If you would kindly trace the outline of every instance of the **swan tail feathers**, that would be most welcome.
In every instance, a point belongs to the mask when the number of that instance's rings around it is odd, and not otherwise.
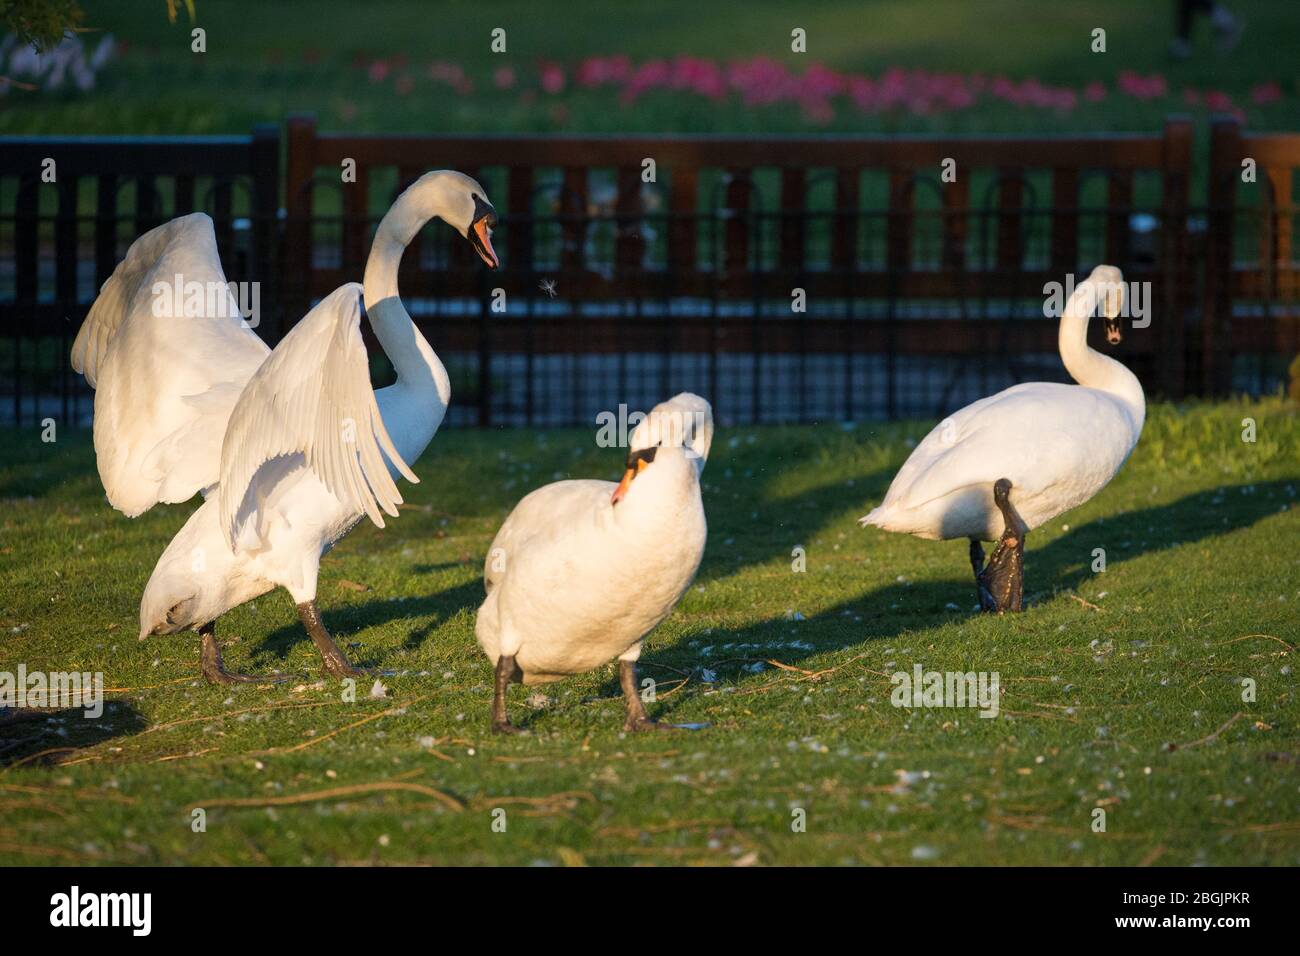
[[[858,519],[859,524],[863,527],[874,526],[886,530],[891,530],[889,526],[892,516],[892,510],[883,505],[875,508],[866,515]]]

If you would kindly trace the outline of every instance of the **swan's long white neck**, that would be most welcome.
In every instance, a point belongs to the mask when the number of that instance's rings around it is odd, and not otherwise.
[[[1094,350],[1087,343],[1087,331],[1095,300],[1088,289],[1081,285],[1069,299],[1059,326],[1058,343],[1060,355],[1067,370],[1079,385],[1111,393],[1123,401],[1133,414],[1135,427],[1140,431],[1145,417],[1145,397],[1140,383],[1134,374],[1120,362]]]
[[[435,216],[453,222],[447,186],[437,173],[423,176],[401,194],[379,224],[366,265],[363,286],[367,316],[378,341],[398,374],[392,402],[384,402],[384,421],[399,451],[408,463],[421,454],[440,424],[450,399],[450,382],[444,365],[413,322],[402,304],[398,289],[398,269],[405,248],[423,225]]]

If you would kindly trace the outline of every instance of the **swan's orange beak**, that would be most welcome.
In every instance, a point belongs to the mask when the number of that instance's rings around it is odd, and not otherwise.
[[[613,493],[611,499],[611,504],[616,505],[626,494],[637,472],[635,468],[628,468],[625,472],[619,484]]]
[[[630,455],[627,467],[622,479],[612,495],[611,504],[616,505],[626,494],[632,482],[638,474],[646,468],[653,459],[653,449],[651,449],[649,457],[641,457],[637,452]]]
[[[466,237],[479,255],[490,268],[497,269],[500,264],[491,242],[491,230],[497,225],[497,218],[494,208],[484,199],[476,193],[472,194],[474,209],[470,227],[466,233]]]
[[[469,239],[472,245],[483,260],[491,269],[499,269],[500,263],[491,243],[491,227],[495,222],[495,216],[487,215],[476,220],[471,227]]]

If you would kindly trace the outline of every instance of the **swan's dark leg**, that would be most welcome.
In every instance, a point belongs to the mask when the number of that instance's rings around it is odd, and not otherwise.
[[[522,729],[512,724],[509,719],[507,709],[507,698],[509,683],[520,678],[517,670],[514,656],[500,655],[498,659],[495,672],[491,727],[494,733],[525,733]]]
[[[648,717],[637,687],[637,667],[635,661],[619,660],[619,673],[620,685],[625,698],[626,709],[625,730],[634,732],[677,729],[670,725],[657,722]]]
[[[1009,500],[1012,483],[1003,477],[994,485],[994,500],[1003,516],[1004,530],[993,554],[984,568],[977,576],[982,610],[995,612],[1018,611],[1023,610],[1023,564],[1024,540],[1028,529]]]
[[[969,556],[977,588],[977,599],[981,610],[991,610],[990,604],[991,599],[981,581],[985,558],[985,553],[980,540],[976,538],[970,538]]]
[[[274,683],[289,680],[288,675],[278,675],[262,677],[229,672],[225,669],[220,649],[215,637],[215,621],[211,621],[199,627],[198,632],[201,638],[201,648],[200,659],[202,676],[210,683],[221,684],[252,683]]]
[[[338,678],[367,676],[372,672],[353,666],[344,653],[335,643],[324,626],[315,599],[296,605],[300,620],[311,638],[322,658],[323,668],[327,675]]]

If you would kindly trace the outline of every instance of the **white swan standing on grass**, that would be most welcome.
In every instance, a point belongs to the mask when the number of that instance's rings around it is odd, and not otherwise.
[[[543,683],[591,670],[617,657],[626,710],[625,730],[639,731],[667,727],[648,719],[637,685],[636,668],[644,637],[670,614],[695,576],[708,537],[699,481],[714,433],[711,405],[699,396],[684,392],[655,407],[632,433],[623,481],[569,480],[548,484],[524,497],[505,521],[489,549],[484,572],[487,596],[477,614],[477,641],[496,667],[491,727],[497,732],[518,732],[507,717],[506,694],[510,682]]]
[[[394,516],[402,499],[393,478],[419,481],[407,466],[424,451],[443,419],[451,393],[446,369],[409,317],[398,296],[397,273],[403,249],[427,220],[440,217],[468,239],[489,266],[499,266],[489,238],[496,216],[477,182],[455,171],[437,171],[423,176],[403,192],[378,226],[362,284],[348,283],[322,300],[271,351],[240,317],[232,296],[193,315],[178,314],[173,282],[202,283],[208,290],[226,285],[210,218],[198,213],[172,220],[140,237],[102,288],[73,345],[72,365],[95,388],[94,437],[98,468],[110,504],[132,518],[160,502],[182,502],[201,491],[206,499],[164,551],[146,587],[140,609],[140,636],[194,629],[201,635],[201,671],[209,681],[225,683],[258,679],[226,672],[215,637],[215,621],[221,614],[280,585],[288,590],[329,675],[359,675],[325,629],[315,602],[320,557],[365,515],[383,528],[382,511]],[[395,385],[373,392],[360,325],[361,294],[372,329],[398,373]]]
[[[1085,341],[1089,319],[1100,306],[1110,344],[1120,342],[1119,316],[1125,296],[1121,270],[1102,264],[1069,298],[1059,324],[1059,349],[1064,365],[1078,385],[1036,382],[1017,385],[967,406],[936,426],[914,450],[895,477],[881,505],[860,520],[862,524],[930,539],[968,538],[981,606],[987,612],[1022,609],[1024,538],[1028,531],[1095,496],[1121,468],[1140,436],[1145,416],[1144,394],[1136,376],[1117,361],[1090,348]],[[1000,541],[986,568],[981,540]]]

